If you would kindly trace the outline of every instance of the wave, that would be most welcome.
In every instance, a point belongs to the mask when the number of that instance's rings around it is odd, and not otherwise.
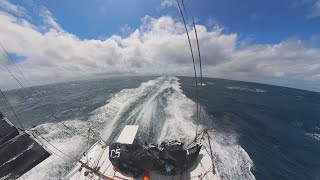
[[[314,133],[306,133],[304,134],[316,140],[320,141],[320,134]]]
[[[70,169],[74,164],[76,157],[86,150],[87,146],[87,140],[86,136],[89,127],[99,133],[101,138],[110,143],[115,140],[125,125],[130,124],[136,124],[140,126],[138,136],[140,140],[156,143],[161,143],[162,141],[179,140],[185,142],[186,144],[194,139],[196,126],[195,122],[196,104],[184,94],[180,87],[179,79],[173,77],[161,77],[141,84],[138,88],[129,89],[125,89],[114,95],[111,99],[107,100],[105,105],[92,112],[92,116],[86,121],[74,120],[66,121],[67,126],[77,129],[77,133],[73,134],[69,132],[59,124],[49,123],[41,125],[35,128],[53,144],[58,147],[70,157],[63,159],[54,154],[46,160],[23,176],[21,179],[57,179],[63,177]],[[223,179],[256,179],[251,172],[253,163],[246,151],[237,143],[237,134],[226,134],[212,130],[208,133],[213,137],[212,142],[214,148],[215,158],[215,162]]]
[[[257,89],[252,89],[244,87],[230,86],[228,87],[227,88],[227,89],[234,90],[246,91],[251,92],[266,93],[267,91],[267,90],[256,88]]]
[[[206,86],[208,84],[204,83],[197,83],[198,86]]]
[[[72,133],[68,130],[60,123],[48,123],[40,125],[34,128],[34,129],[39,131],[43,137],[60,150],[68,156],[68,158],[64,155],[47,143],[43,143],[53,154],[37,166],[19,178],[19,179],[38,180],[54,180],[59,179],[64,176],[66,172],[71,169],[77,158],[82,153],[87,142],[85,137],[82,136],[88,131],[88,123],[77,120],[71,120],[63,122],[69,127],[76,128],[80,132],[76,134]]]

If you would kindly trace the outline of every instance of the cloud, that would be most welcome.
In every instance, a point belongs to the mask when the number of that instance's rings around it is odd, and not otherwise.
[[[177,0],[163,0],[161,3],[161,7],[163,8],[168,7],[178,7],[176,1]]]
[[[42,24],[41,28],[43,31],[47,31],[52,28],[57,31],[63,31],[63,29],[61,27],[56,21],[49,10],[46,7],[42,6],[41,5],[39,12],[40,10],[39,15],[42,19],[43,25]]]
[[[16,5],[15,5],[11,3],[7,0],[1,0],[0,3],[0,9],[1,9],[9,13],[16,14],[14,15],[20,16],[24,16],[26,13],[26,9],[20,6]]]
[[[101,76],[166,74],[167,75],[187,75],[192,76],[192,62],[183,24],[169,16],[163,16],[156,19],[146,15],[141,21],[141,25],[135,29],[131,27],[131,33],[125,36],[114,35],[110,37],[97,39],[81,39],[63,29],[53,17],[48,9],[43,9],[40,13],[44,21],[42,29],[36,26],[27,20],[11,14],[0,12],[0,21],[2,25],[0,29],[0,39],[8,52],[17,54],[26,57],[26,60],[19,62],[19,66],[32,84],[39,84],[83,78]],[[305,84],[309,84],[312,89],[320,90],[320,80],[319,76],[320,64],[320,48],[313,47],[297,39],[284,40],[278,44],[246,44],[239,46],[241,43],[236,33],[226,34],[223,29],[217,27],[211,30],[197,23],[197,28],[201,49],[205,76],[287,85],[282,82],[294,82],[295,87],[306,88]],[[0,74],[0,87],[11,88],[18,87],[12,78],[9,82],[10,75],[2,67]],[[191,32],[191,39],[196,50],[195,37]],[[19,77],[13,66],[9,66],[15,74]],[[2,55],[1,62],[6,60]]]
[[[100,5],[99,9],[99,13],[103,16],[106,16],[108,12],[107,9],[106,5]]]
[[[306,17],[307,19],[311,19],[315,18],[320,17],[320,0],[295,0],[291,2],[294,7],[303,7],[305,8],[307,12],[306,13]]]
[[[120,28],[120,30],[121,34],[125,36],[131,33],[132,33],[132,28],[127,24],[124,25],[124,26]]]
[[[0,47],[1,51],[0,49],[0,64],[3,65],[10,65],[10,58],[9,60],[5,52],[2,48],[3,47]]]
[[[307,13],[307,18],[311,19],[312,18],[320,17],[320,0],[315,0],[312,5],[310,9],[310,11],[308,15]]]
[[[283,78],[295,80],[309,81],[313,81],[311,77],[319,72],[319,68],[320,62],[319,63],[320,54],[319,49],[315,48],[310,48],[306,47],[298,40],[287,40],[275,45],[256,45],[247,47],[234,53],[231,61],[227,62],[215,67],[216,70],[225,73],[230,73],[231,77],[242,73],[255,78],[258,76],[262,79],[265,78]],[[315,84],[319,84],[320,82],[314,81]]]

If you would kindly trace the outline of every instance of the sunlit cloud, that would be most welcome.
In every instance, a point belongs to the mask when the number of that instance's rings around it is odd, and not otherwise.
[[[136,28],[124,26],[123,31],[128,32],[126,36],[114,35],[97,39],[81,39],[75,35],[64,30],[59,24],[48,9],[43,8],[39,13],[42,18],[42,27],[34,25],[26,18],[19,17],[14,13],[0,12],[0,20],[2,24],[0,28],[0,40],[8,51],[27,58],[17,63],[33,85],[84,78],[108,75],[116,76],[123,75],[183,75],[192,76],[192,61],[183,24],[179,21],[169,16],[164,16],[157,18],[146,16],[141,19],[141,24]],[[196,24],[200,43],[204,69],[204,76],[213,77],[287,85],[283,81],[298,82],[296,87],[305,88],[303,84],[308,84],[315,89],[319,88],[320,81],[319,77],[320,67],[320,49],[309,45],[298,39],[288,39],[276,44],[260,44],[242,43],[237,33],[225,33],[222,27],[209,28],[204,25]],[[0,73],[0,87],[13,88],[18,87],[14,80],[8,81],[10,75],[3,69]],[[195,38],[190,25],[192,45],[196,49]],[[2,51],[1,56],[1,63],[9,64]]]

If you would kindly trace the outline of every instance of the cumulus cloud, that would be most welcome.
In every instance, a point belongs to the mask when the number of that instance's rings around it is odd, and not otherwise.
[[[292,5],[295,6],[301,6],[305,8],[306,8],[306,15],[305,15],[307,19],[311,19],[315,18],[320,17],[320,0],[294,0],[293,2],[292,0]]]
[[[21,7],[22,6],[15,5],[11,3],[7,0],[1,0],[0,3],[0,8],[4,11],[20,16],[22,16],[26,14],[26,12],[25,8]]]
[[[49,10],[47,8],[42,6],[41,8],[40,6],[39,12],[40,10],[39,14],[42,19],[43,25],[42,24],[41,28],[43,31],[47,31],[51,29],[52,28],[57,31],[63,31],[63,29],[61,27],[56,21]]]
[[[312,5],[310,9],[310,11],[308,15],[307,14],[307,18],[311,18],[320,17],[320,0],[315,0]]]
[[[132,31],[132,28],[127,24],[124,25],[124,26],[120,28],[120,30],[121,34],[125,36],[129,35]]]
[[[18,64],[32,84],[39,84],[70,80],[80,78],[104,75],[147,75],[151,74],[182,75],[192,76],[192,62],[183,24],[169,16],[154,18],[146,15],[141,21],[141,25],[126,36],[114,35],[108,38],[92,39],[82,39],[64,30],[56,21],[48,9],[43,9],[42,14],[45,28],[37,27],[25,19],[16,17],[17,15],[0,12],[0,21],[2,25],[0,29],[0,39],[8,51],[27,58]],[[286,40],[277,44],[240,45],[237,33],[225,34],[222,28],[209,28],[198,23],[197,27],[204,67],[205,76],[279,84],[279,79],[285,79],[289,81],[309,83],[314,89],[319,88],[320,80],[320,65],[319,61],[320,55],[319,48],[309,46],[296,39]],[[10,88],[17,87],[14,80],[8,81],[9,75],[3,68],[0,72],[0,87]],[[194,47],[196,47],[194,34],[191,38]],[[297,87],[304,88],[300,83]],[[5,61],[2,52],[1,59]],[[10,66],[13,71],[14,67]]]
[[[163,0],[161,3],[161,7],[163,8],[168,7],[178,7],[177,4],[176,0]]]

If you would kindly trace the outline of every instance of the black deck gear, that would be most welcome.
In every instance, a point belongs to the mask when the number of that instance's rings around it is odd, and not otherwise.
[[[114,143],[110,145],[109,154],[109,158],[114,167],[118,169],[121,172],[130,175],[134,177],[138,177],[142,175],[144,171],[155,171],[161,174],[166,175],[174,175],[181,174],[193,165],[201,149],[201,145],[197,144],[187,150],[183,148],[183,143],[176,141],[171,142],[167,143],[163,143],[159,146],[154,145],[144,146],[136,139],[133,144],[128,144]]]

